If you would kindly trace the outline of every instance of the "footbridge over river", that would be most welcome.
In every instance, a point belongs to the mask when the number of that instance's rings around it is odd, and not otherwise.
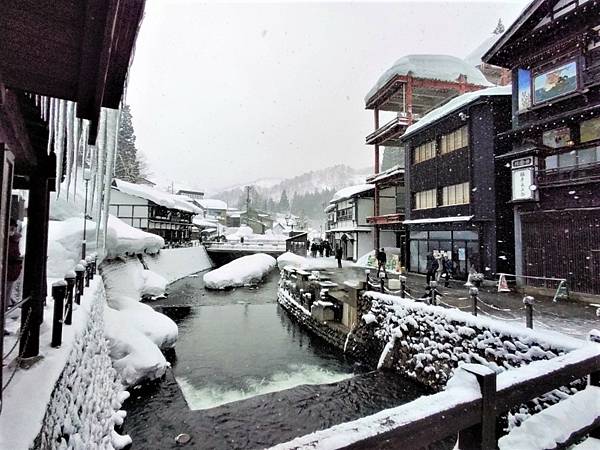
[[[258,253],[264,253],[272,256],[276,258],[286,252],[286,242],[277,240],[252,240],[247,242],[209,242],[204,245],[209,256],[216,266],[220,266],[232,261],[240,257]]]

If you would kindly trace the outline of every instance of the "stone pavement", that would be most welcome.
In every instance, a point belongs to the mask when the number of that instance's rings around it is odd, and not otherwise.
[[[596,308],[590,304],[563,300],[553,302],[551,297],[535,296],[533,329],[558,331],[577,338],[585,339],[591,329],[600,329],[600,318],[596,314]],[[499,293],[496,286],[487,285],[479,289],[478,315],[489,317],[525,327],[525,309],[523,303],[523,295],[515,292]],[[458,308],[471,314],[472,304],[469,294],[468,287],[464,287],[464,281],[452,280],[449,288],[438,286],[438,290],[442,296],[439,303],[441,306]],[[325,274],[330,277],[332,281],[342,285],[345,280],[356,279],[365,280],[365,269],[344,262],[343,269],[333,268],[321,269],[321,273]],[[410,273],[407,277],[407,289],[412,297],[417,298],[425,296],[426,276]]]

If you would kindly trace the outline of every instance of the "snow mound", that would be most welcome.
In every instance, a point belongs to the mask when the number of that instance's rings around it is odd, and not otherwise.
[[[157,255],[144,256],[144,260],[149,268],[155,272],[166,278],[167,282],[171,283],[188,275],[209,269],[213,266],[204,246],[197,246],[195,247],[169,249],[162,249]]]
[[[283,269],[284,267],[289,265],[300,268],[307,262],[307,258],[303,257],[291,252],[287,252],[277,257],[277,265],[279,269]]]
[[[149,270],[144,270],[142,273],[144,283],[141,292],[142,296],[157,297],[164,296],[166,288],[167,283],[167,279],[153,271]]]
[[[146,253],[153,254],[158,252],[164,245],[164,239],[157,235],[145,232],[136,228],[130,226],[114,216],[110,215],[108,221],[108,229],[106,239],[106,257],[113,258],[122,255],[129,254]]]
[[[246,225],[242,225],[233,233],[226,236],[227,241],[234,240],[240,240],[241,237],[251,237],[254,233],[252,229],[248,226]]]
[[[272,256],[262,253],[246,256],[237,259],[223,266],[204,275],[204,279],[205,287],[211,289],[224,289],[230,287],[236,287],[256,284],[276,266],[276,260]]]

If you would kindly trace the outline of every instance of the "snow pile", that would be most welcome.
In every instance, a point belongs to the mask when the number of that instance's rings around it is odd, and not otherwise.
[[[164,296],[167,284],[167,279],[153,271],[149,270],[145,270],[142,272],[143,282],[143,286],[141,292],[142,297],[149,297],[154,298]]]
[[[62,278],[66,272],[72,270],[81,258],[81,249],[83,237],[83,217],[72,217],[61,221],[50,221],[49,227],[47,275],[51,278]],[[106,246],[106,257],[111,258],[127,254],[142,253],[157,253],[164,244],[164,240],[159,236],[141,231],[126,224],[115,216],[109,216]],[[96,223],[88,220],[86,228],[86,247],[87,255],[98,251],[96,240]]]
[[[223,266],[204,275],[204,279],[205,287],[211,289],[225,289],[230,287],[234,287],[252,285],[261,281],[276,265],[276,261],[272,256],[261,253],[250,255],[239,258]]]
[[[541,448],[558,448],[560,444],[566,442],[572,434],[593,424],[600,415],[600,387],[593,386],[588,387],[538,413],[533,415],[498,441],[499,450],[509,450],[513,449],[526,450],[537,450]]]
[[[335,193],[329,203],[333,203],[350,198],[364,192],[366,192],[374,189],[376,185],[370,184],[361,184],[347,187],[340,190]]]
[[[141,262],[134,256],[123,259],[104,261],[101,266],[101,272],[105,281],[107,301],[107,309],[105,313],[106,334],[110,342],[110,355],[125,384],[130,385],[160,377],[165,373],[168,364],[160,350],[174,347],[178,334],[177,326],[171,319],[139,301],[144,293],[152,292],[152,296],[163,295],[158,286],[166,283],[155,274],[146,274]]]
[[[247,238],[252,237],[254,233],[252,229],[249,226],[245,225],[241,225],[235,232],[230,234],[226,235],[226,239],[229,241],[239,241],[241,237]]]
[[[193,247],[169,249],[162,249],[158,254],[152,255],[144,255],[144,261],[151,270],[162,275],[166,279],[169,284],[179,279],[192,274],[212,268],[212,263],[204,247],[202,246]]]
[[[291,252],[287,252],[277,257],[277,265],[279,269],[283,269],[287,265],[309,271],[332,268],[337,268],[337,261],[334,257],[326,258],[312,258],[300,256]],[[350,267],[355,265],[352,261],[342,261],[343,267]]]
[[[372,250],[358,258],[355,265],[359,267],[370,268],[377,267],[376,257],[375,250]],[[388,255],[396,255],[401,256],[401,249],[396,247],[384,247],[384,252]]]

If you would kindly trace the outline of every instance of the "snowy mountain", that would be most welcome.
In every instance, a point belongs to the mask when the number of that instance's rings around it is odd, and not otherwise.
[[[325,198],[313,199],[318,202],[318,210],[323,202],[328,203],[331,193],[348,186],[364,183],[366,177],[372,173],[372,169],[355,169],[346,165],[338,165],[304,173],[292,178],[283,179],[269,178],[261,179],[231,187],[210,195],[213,197],[226,201],[229,205],[238,206],[245,195],[245,186],[252,186],[252,198],[260,197],[259,206],[266,201],[279,202],[284,191],[292,204],[292,210],[294,210],[293,198],[311,195],[317,196],[322,193]]]

